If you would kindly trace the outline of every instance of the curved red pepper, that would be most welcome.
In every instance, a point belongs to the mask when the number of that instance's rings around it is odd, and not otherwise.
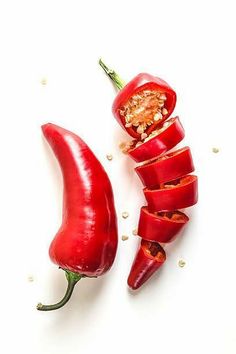
[[[158,186],[161,184],[174,180],[190,173],[194,171],[194,166],[190,149],[189,147],[185,147],[175,151],[171,153],[166,154],[156,160],[142,165],[135,168],[135,170],[139,176],[142,182],[146,187],[151,188]]]
[[[149,140],[136,147],[129,149],[128,153],[130,157],[136,161],[136,162],[140,162],[151,159],[156,158],[169,150],[178,144],[184,137],[184,130],[178,116],[177,118],[172,118],[168,121],[169,125],[160,130],[160,133]]]
[[[160,267],[164,263],[166,259],[166,255],[164,250],[158,243],[150,242],[141,239],[141,244],[137,252],[136,256],[132,265],[130,273],[128,279],[128,283],[129,287],[135,290],[142,286]]]
[[[142,207],[140,213],[139,223],[138,228],[138,235],[143,239],[154,242],[168,243],[174,240],[174,239],[180,231],[189,220],[189,218],[183,213],[179,211],[169,212],[159,212],[151,213],[147,207]]]
[[[177,180],[163,185],[158,189],[144,189],[144,194],[149,206],[149,210],[156,211],[169,211],[186,208],[192,206],[197,203],[198,193],[197,176],[188,175]]]
[[[117,87],[120,90],[117,95],[114,101],[112,108],[113,113],[116,119],[120,125],[131,137],[139,139],[140,137],[136,130],[132,127],[127,128],[125,118],[120,114],[120,110],[123,105],[134,95],[144,90],[155,90],[161,93],[165,93],[167,98],[165,103],[165,107],[168,112],[162,119],[157,122],[153,122],[153,123],[146,131],[147,134],[149,134],[154,130],[169,117],[172,113],[175,107],[176,103],[176,94],[174,90],[170,87],[168,83],[161,79],[147,73],[141,73],[134,77],[131,81],[126,84],[120,78],[114,70],[110,70],[100,59],[99,63],[106,73],[113,81]]]
[[[64,183],[63,212],[62,224],[50,246],[49,252],[51,260],[61,268],[65,270],[68,282],[68,290],[64,299],[59,303],[55,305],[38,305],[38,310],[52,310],[61,307],[68,301],[73,289],[75,283],[83,277],[96,277],[101,275],[108,271],[112,265],[116,254],[117,246],[117,227],[116,214],[114,205],[112,188],[108,176],[100,163],[86,144],[78,136],[71,132],[53,124],[47,124],[42,126],[43,134],[52,148],[61,168]]]

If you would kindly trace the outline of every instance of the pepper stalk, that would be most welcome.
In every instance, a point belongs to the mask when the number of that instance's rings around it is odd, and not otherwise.
[[[55,304],[51,305],[43,305],[42,303],[38,303],[36,308],[40,311],[49,311],[58,309],[64,306],[69,300],[70,299],[73,292],[75,286],[80,279],[84,277],[84,275],[78,274],[70,271],[64,270],[65,271],[65,275],[68,283],[66,292],[62,300]]]
[[[112,69],[108,68],[102,60],[100,57],[99,62],[99,64],[103,69],[105,72],[110,78],[113,82],[116,87],[120,90],[125,86],[125,83],[123,79]]]

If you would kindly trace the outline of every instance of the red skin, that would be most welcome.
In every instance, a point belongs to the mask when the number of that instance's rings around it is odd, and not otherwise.
[[[176,94],[170,86],[163,80],[159,78],[149,74],[145,73],[141,73],[136,76],[120,90],[115,99],[113,103],[112,110],[115,117],[118,122],[125,131],[131,136],[138,139],[141,137],[136,131],[137,128],[131,127],[129,128],[125,127],[126,122],[124,116],[120,115],[120,108],[134,95],[141,91],[148,89],[157,91],[166,94],[167,99],[165,102],[165,107],[168,111],[168,114],[164,116],[162,120],[154,123],[145,131],[148,134],[155,130],[158,125],[166,120],[172,113],[175,107],[176,103]]]
[[[198,189],[197,176],[188,175],[180,179],[180,183],[175,186],[170,188],[161,186],[161,188],[153,190],[145,188],[144,190],[144,194],[149,206],[149,210],[154,211],[171,211],[186,208],[191,206],[197,203],[198,197]]]
[[[135,170],[144,185],[149,188],[152,188],[166,182],[174,180],[190,173],[194,171],[194,166],[190,149],[189,147],[185,147],[168,154],[164,155],[164,157],[143,165],[136,167]]]
[[[138,228],[138,235],[144,239],[148,241],[164,243],[168,243],[174,240],[174,239],[180,231],[189,220],[189,219],[185,214],[178,211],[174,212],[178,215],[178,218],[172,217],[173,218],[168,218],[149,212],[147,207],[142,207],[140,213],[139,223]]]
[[[116,254],[117,246],[117,223],[112,188],[108,176],[100,163],[86,144],[75,134],[56,125],[50,123],[42,126],[42,130],[44,135],[51,147],[59,163],[63,175],[64,187],[62,224],[51,244],[49,252],[51,260],[62,268],[69,271],[91,277],[99,276],[109,270],[113,263]]]
[[[144,240],[141,240],[140,248],[138,250],[135,258],[133,262],[127,282],[129,287],[134,290],[138,289],[140,287],[159,269],[166,259],[166,255],[164,249],[158,244],[156,244],[158,248],[158,253],[156,256],[152,256],[148,250],[151,244],[152,243]]]
[[[128,152],[129,156],[137,162],[141,162],[155,158],[156,158],[163,154],[172,148],[180,142],[184,137],[184,130],[182,125],[178,117],[176,117],[171,119],[171,124],[156,136],[136,147],[132,148]]]
[[[149,206],[141,208],[138,230],[138,234],[142,239],[141,244],[134,261],[128,279],[128,285],[133,289],[137,289],[149,279],[158,268],[162,265],[166,258],[165,252],[161,247],[158,242],[166,243],[172,241],[189,219],[186,215],[175,209],[188,207],[194,205],[197,201],[197,177],[188,175],[194,171],[194,167],[190,149],[186,147],[165,155],[168,151],[176,146],[184,137],[184,130],[180,122],[178,117],[167,120],[172,123],[164,129],[166,119],[171,116],[176,104],[176,94],[173,90],[165,81],[148,74],[140,74],[123,87],[123,82],[116,73],[115,71],[110,69],[100,60],[100,64],[106,73],[113,81],[120,90],[113,104],[113,113],[120,126],[134,139],[127,153],[136,162],[146,162],[141,166],[134,168],[146,188],[143,190]],[[136,147],[136,145],[142,140],[142,134],[137,133],[137,126],[125,127],[126,123],[125,116],[119,113],[131,97],[138,93],[140,93],[146,89],[155,90],[166,94],[167,98],[164,106],[168,112],[160,121],[152,123],[144,132],[148,135],[155,130],[159,131],[159,134]],[[156,247],[160,247],[158,255],[156,257],[155,250]],[[167,187],[169,183],[173,187]]]

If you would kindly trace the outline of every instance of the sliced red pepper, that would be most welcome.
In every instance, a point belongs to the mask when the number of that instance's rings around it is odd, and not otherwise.
[[[140,139],[141,133],[138,132],[138,126],[143,123],[146,125],[144,132],[148,135],[169,117],[172,113],[176,104],[176,92],[163,80],[147,73],[141,73],[134,77],[129,83],[125,84],[123,81],[115,71],[108,68],[100,59],[99,63],[106,73],[112,80],[120,91],[115,98],[112,109],[114,116],[123,129],[133,138]],[[141,97],[140,104],[141,105],[134,103],[137,109],[143,109],[145,99],[142,101],[142,96],[146,91],[150,91],[151,95],[155,96],[155,93],[165,95],[165,101],[162,108],[158,106],[159,102],[157,97],[153,97],[152,101],[145,101],[145,115],[138,119],[139,124],[136,126],[132,124],[132,118],[130,126],[126,116],[123,113],[126,107],[134,97]],[[163,108],[167,112],[162,114],[161,114],[157,120],[152,119],[155,113],[162,112]],[[151,123],[150,125],[144,123]],[[157,105],[153,102],[157,102]]]
[[[146,160],[150,160],[159,156],[163,154],[178,144],[184,137],[184,130],[182,125],[179,119],[179,117],[175,117],[168,120],[160,130],[158,130],[158,134],[146,141],[140,144],[136,140],[135,142],[136,146],[132,148],[128,151],[129,156],[133,158],[137,162],[141,162]]]
[[[183,213],[179,211],[163,212],[150,212],[147,207],[142,207],[140,213],[139,223],[138,228],[138,235],[144,239],[150,241],[154,242],[167,243],[173,241],[173,240],[179,232],[190,219]]]
[[[136,171],[144,185],[149,188],[152,188],[166,182],[174,180],[183,176],[189,174],[194,171],[194,166],[190,149],[189,147],[184,147],[157,159],[157,160],[144,164],[135,168]]]
[[[130,273],[128,279],[128,286],[134,290],[138,289],[140,287],[159,269],[166,259],[166,255],[164,249],[158,243],[141,240],[140,248],[138,250],[136,256],[132,265]]]
[[[146,199],[148,203],[149,209],[155,211],[168,211],[180,209],[189,207],[197,203],[198,195],[198,191],[197,176],[189,175],[186,176],[174,181],[165,183],[166,184],[161,185],[159,189],[154,190],[145,188],[144,193]]]

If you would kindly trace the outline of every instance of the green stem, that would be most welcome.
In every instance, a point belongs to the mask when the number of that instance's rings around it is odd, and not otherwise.
[[[125,83],[115,71],[107,67],[104,62],[103,62],[101,58],[99,61],[99,65],[102,67],[105,72],[110,78],[118,89],[122,89],[125,85]]]
[[[64,306],[69,300],[71,296],[75,286],[80,279],[85,276],[75,273],[65,270],[65,273],[68,283],[67,289],[65,294],[61,301],[58,302],[58,303],[51,305],[43,305],[42,303],[38,303],[37,308],[38,310],[43,311],[49,311],[58,309]]]

